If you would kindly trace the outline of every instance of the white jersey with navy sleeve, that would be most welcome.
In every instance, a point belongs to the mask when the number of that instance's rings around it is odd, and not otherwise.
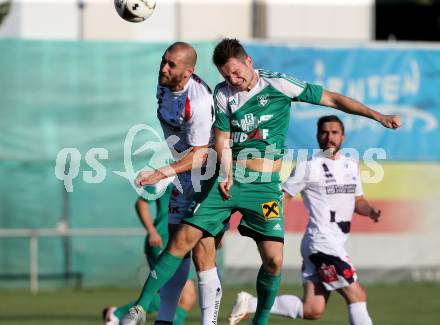
[[[214,140],[212,126],[214,122],[214,115],[212,94],[207,84],[197,76],[193,74],[182,91],[173,92],[167,87],[158,85],[157,92],[158,105],[157,114],[160,121],[166,139],[173,135],[179,138],[178,142],[172,144],[172,148],[179,153],[195,146],[213,146]],[[176,158],[174,150],[172,151],[175,157]]]
[[[167,87],[158,85],[157,92],[158,105],[157,114],[161,124],[164,134],[173,156],[176,160],[181,158],[181,153],[195,146],[205,146],[212,147],[214,144],[214,134],[212,128],[214,121],[213,99],[212,94],[207,84],[197,76],[193,74],[182,91],[173,92]],[[169,223],[174,224],[179,224],[185,212],[192,200],[195,192],[193,185],[193,181],[200,181],[192,178],[191,170],[177,175],[179,186],[175,185],[172,191],[169,207]]]

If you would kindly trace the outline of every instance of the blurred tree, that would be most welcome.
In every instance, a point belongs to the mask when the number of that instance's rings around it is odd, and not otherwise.
[[[1,25],[5,17],[6,17],[10,10],[11,4],[11,0],[0,0],[0,25]]]

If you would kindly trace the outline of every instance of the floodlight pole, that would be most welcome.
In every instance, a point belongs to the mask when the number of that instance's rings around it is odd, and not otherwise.
[[[175,4],[175,39],[180,40],[181,40],[182,35],[181,26],[182,28],[181,22],[182,24],[181,17],[181,12],[182,8],[180,0],[177,0]]]
[[[69,195],[67,191],[64,187],[64,183],[60,183],[62,184],[63,208],[63,218],[58,226],[60,229],[63,235],[62,235],[64,259],[64,273],[67,278],[71,272],[71,240],[68,233],[70,226],[70,217],[69,212],[70,208],[69,201]],[[66,163],[65,168],[65,173],[69,171],[70,167],[71,161]]]
[[[267,10],[268,4],[261,0],[252,0],[252,6],[251,11],[252,9],[251,20],[251,34],[252,38],[267,38]]]
[[[258,3],[257,5],[257,0],[252,0],[251,17],[251,37],[253,38],[257,38],[257,25],[258,23],[256,15],[257,15],[257,9]]]
[[[83,40],[84,38],[84,12],[86,5],[86,0],[78,0],[77,4],[78,6],[79,11],[78,12],[78,38],[79,40]]]

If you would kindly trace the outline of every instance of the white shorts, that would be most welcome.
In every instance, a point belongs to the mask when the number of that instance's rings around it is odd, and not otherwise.
[[[352,264],[344,249],[340,249],[341,253],[333,255],[328,254],[315,250],[301,247],[301,251],[303,259],[302,272],[303,281],[309,280],[313,282],[321,282],[327,290],[331,291],[345,287],[358,280],[357,279],[356,270]]]

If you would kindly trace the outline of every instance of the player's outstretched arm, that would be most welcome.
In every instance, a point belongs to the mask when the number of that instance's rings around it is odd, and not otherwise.
[[[138,198],[135,205],[136,211],[139,218],[144,227],[147,231],[149,235],[149,245],[153,247],[157,246],[162,248],[163,243],[161,237],[158,233],[152,221],[152,220],[148,204],[144,199]]]
[[[321,97],[320,104],[321,105],[335,108],[344,112],[351,114],[363,116],[377,121],[387,128],[394,129],[398,129],[401,125],[400,116],[396,115],[385,115],[380,113],[353,99],[338,93],[325,90],[324,89]]]
[[[152,185],[157,183],[161,180],[170,177],[174,176],[181,173],[189,171],[196,168],[201,168],[207,158],[208,154],[208,146],[196,146],[191,148],[191,149],[183,158],[172,164],[161,167],[153,171],[144,171],[140,172],[135,181],[136,185],[140,187],[146,185]]]
[[[355,212],[360,215],[369,217],[371,219],[375,222],[378,222],[381,215],[381,210],[373,207],[369,204],[367,200],[362,196],[356,196],[355,205]]]

